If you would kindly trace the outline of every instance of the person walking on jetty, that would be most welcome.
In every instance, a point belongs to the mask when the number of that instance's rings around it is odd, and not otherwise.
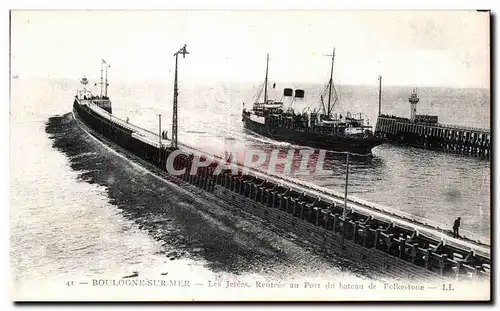
[[[454,221],[453,230],[453,237],[455,238],[459,238],[459,229],[461,222],[461,217],[459,217]]]

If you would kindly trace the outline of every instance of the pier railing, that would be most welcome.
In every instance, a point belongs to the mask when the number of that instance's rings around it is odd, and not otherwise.
[[[133,132],[141,133],[142,132],[146,132],[151,135],[158,137],[158,133],[155,133],[151,131],[140,127],[126,121],[104,110],[96,104],[94,103],[88,103],[89,107],[90,107],[97,113],[102,116],[106,118],[109,118],[109,120],[114,121],[123,127],[128,129]]]
[[[418,122],[412,123],[409,119],[392,116],[383,115],[378,117],[376,126],[375,135],[397,144],[404,144],[425,149],[437,150],[473,156],[483,159],[491,159],[491,134],[489,130],[482,128],[458,126],[435,123],[436,124]]]
[[[438,127],[453,129],[462,130],[466,130],[479,132],[490,133],[490,129],[486,128],[475,127],[460,125],[443,124],[441,123],[428,124],[420,122],[412,123],[408,118],[404,118],[391,115],[380,115],[379,118],[384,118],[390,120],[394,120],[394,121],[403,123],[419,125],[423,126]]]
[[[421,217],[416,216],[382,205],[351,196],[348,196],[348,209],[354,210],[369,215],[376,215],[421,233],[427,233],[451,244],[466,246],[489,256],[490,252],[489,245],[490,239],[462,230],[461,231],[465,239],[455,239],[447,234],[452,230],[443,228],[440,224]],[[279,186],[291,189],[299,193],[308,192],[311,196],[315,196],[324,201],[332,201],[338,204],[344,205],[344,196],[342,193],[316,185],[306,181],[299,180],[282,175],[279,175],[253,167],[245,167],[240,163],[235,163],[239,170],[264,180],[272,180],[278,183]],[[91,104],[92,110],[104,117],[132,131],[133,136],[152,146],[159,148],[160,146],[158,134],[127,122],[120,118],[113,116],[95,104]],[[220,156],[201,151],[189,145],[178,142],[180,149],[199,156],[211,157],[215,160],[223,162],[227,160]],[[170,144],[170,140],[161,138],[161,141],[164,146]]]
[[[437,126],[439,127],[453,129],[457,129],[473,131],[479,132],[490,133],[490,129],[484,128],[472,127],[468,126],[456,125],[444,124],[438,123]]]
[[[195,174],[190,173],[194,169],[193,165],[196,157],[212,157],[224,161],[225,159],[185,145],[179,147],[181,155],[174,158],[174,167],[186,171],[181,175],[166,174],[169,178],[174,177],[174,182],[183,181],[209,192],[252,213],[256,214],[318,245],[323,245],[325,254],[330,250],[343,252],[346,256],[356,261],[368,262],[376,268],[398,277],[434,278],[435,276],[458,278],[490,278],[490,246],[475,243],[469,239],[453,239],[447,234],[411,220],[401,219],[399,210],[393,215],[385,211],[378,211],[365,205],[364,201],[351,197],[344,208],[343,199],[330,194],[328,190],[283,176],[273,176],[255,169],[238,165],[238,172],[227,169],[218,174],[213,174],[218,164],[214,162],[207,167],[198,167]],[[122,127],[119,120],[98,111],[99,109],[74,104],[80,118],[92,129],[128,151],[140,161],[145,160],[144,164],[160,174],[168,169],[165,165],[170,161],[169,156],[173,154],[170,148],[156,148],[163,142],[158,142],[156,134],[133,125],[126,128]],[[398,259],[386,261],[388,255]],[[345,209],[350,209],[350,213],[345,213]],[[404,261],[414,265],[409,267]],[[130,130],[133,126],[137,131]],[[293,216],[297,221],[289,218]]]

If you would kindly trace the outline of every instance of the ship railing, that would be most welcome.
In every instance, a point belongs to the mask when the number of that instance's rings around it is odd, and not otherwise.
[[[440,225],[427,219],[419,217],[375,203],[351,196],[347,196],[348,200],[348,208],[359,211],[363,214],[375,215],[403,225],[407,227],[412,228],[418,232],[423,231],[435,236],[452,244],[465,246],[489,256],[490,252],[489,245],[489,238],[476,235],[472,233],[461,230],[462,234],[467,233],[467,240],[453,238],[446,233],[451,230],[442,228]],[[310,191],[314,192],[313,196],[321,197],[326,201],[334,201],[339,204],[343,205],[344,201],[344,195],[340,192],[315,185],[309,182],[293,179],[283,175],[277,175],[257,168],[247,167],[240,163],[236,163],[238,169],[251,174],[258,178],[266,180],[270,178],[275,180],[279,186],[290,188],[299,192]],[[112,120],[135,132],[133,136],[155,147],[159,147],[159,138],[158,134],[143,128],[126,122],[119,118],[113,116]],[[223,157],[204,152],[186,144],[178,142],[178,145],[187,151],[194,154],[212,157],[220,161],[227,161]],[[94,110],[104,117],[109,117],[110,114],[95,104]],[[144,132],[153,137],[149,138],[141,132]],[[167,139],[162,139],[162,141],[171,142]],[[474,243],[482,244],[487,246],[482,246]]]

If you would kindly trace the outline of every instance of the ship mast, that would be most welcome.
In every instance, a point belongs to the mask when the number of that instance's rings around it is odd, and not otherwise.
[[[264,104],[268,103],[267,102],[267,92],[268,76],[268,70],[269,56],[269,52],[267,55],[266,68],[265,83],[264,88],[265,86],[264,93]]]
[[[106,60],[102,59],[101,63],[101,67],[100,84],[100,96],[102,99],[103,93],[103,83],[104,85],[103,78],[103,65],[107,63],[104,61]]]
[[[110,67],[109,63],[106,67],[105,78],[105,95],[106,99],[108,95],[108,92],[107,92],[109,84],[108,83],[108,70]]]
[[[382,80],[382,76],[379,75],[379,92],[378,96],[379,94],[378,102],[379,100],[379,105],[378,114],[380,117],[381,113],[381,88]]]
[[[330,117],[331,113],[331,96],[333,84],[333,71],[335,52],[335,48],[333,48],[333,54],[331,55],[326,55],[328,56],[332,56],[331,72],[330,76],[329,85],[328,101],[327,112],[327,117]]]
[[[178,58],[178,54],[182,54],[184,59],[186,54],[190,53],[186,51],[186,45],[184,45],[179,51],[174,54],[175,58],[175,65],[174,88],[173,108],[172,129],[172,136],[171,147],[173,148],[177,148],[178,138],[178,117],[177,119],[178,113]]]

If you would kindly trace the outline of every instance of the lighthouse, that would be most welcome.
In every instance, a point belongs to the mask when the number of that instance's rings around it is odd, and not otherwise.
[[[413,91],[409,97],[409,101],[411,105],[410,116],[410,121],[413,122],[415,121],[416,117],[416,110],[417,104],[419,101],[419,99],[417,93],[416,88],[414,88]]]
[[[84,92],[88,92],[87,91],[88,80],[85,75],[82,79],[81,77],[80,83],[84,86],[83,87]]]

